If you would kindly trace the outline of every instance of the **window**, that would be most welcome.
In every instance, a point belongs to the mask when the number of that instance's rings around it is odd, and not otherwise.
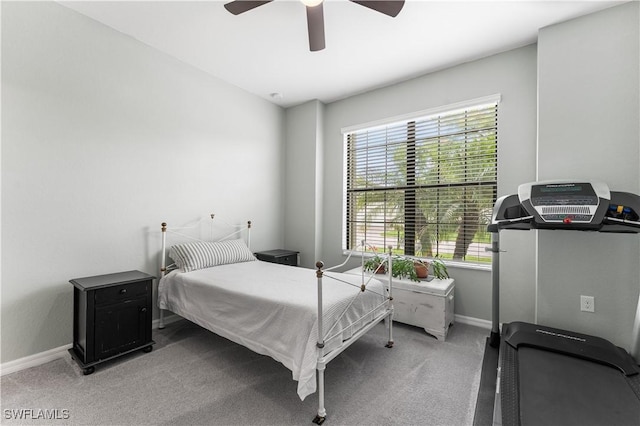
[[[345,132],[345,192],[344,249],[354,249],[363,241],[383,252],[390,245],[394,253],[430,257],[477,263],[489,263],[491,256],[484,248],[490,246],[490,234],[486,231],[496,199],[497,185],[497,123],[498,101],[492,98],[479,105],[452,108],[447,111],[422,115],[389,124]]]

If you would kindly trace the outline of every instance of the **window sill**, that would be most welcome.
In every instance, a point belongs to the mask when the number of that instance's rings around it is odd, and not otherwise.
[[[475,264],[456,261],[450,261],[448,260],[444,262],[448,268],[461,269],[465,269],[483,271],[492,272],[492,264]],[[346,250],[343,249],[343,255],[347,256],[351,255],[352,258],[369,257],[373,256],[373,254],[369,252],[364,253],[360,251]],[[379,255],[382,253],[378,253]]]

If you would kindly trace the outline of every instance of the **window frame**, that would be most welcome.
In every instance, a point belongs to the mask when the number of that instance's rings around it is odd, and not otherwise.
[[[446,105],[376,121],[347,127],[341,129],[343,136],[343,194],[341,246],[344,254],[356,254],[361,252],[347,246],[347,235],[349,226],[347,222],[348,196],[348,181],[349,165],[347,137],[351,134],[366,130],[371,131],[396,125],[404,125],[409,129],[411,123],[423,119],[440,115],[453,114],[461,111],[486,105],[495,104],[497,115],[501,98],[499,93],[483,97]],[[448,265],[470,269],[491,270],[491,264],[472,260],[445,259]],[[498,142],[496,138],[496,169],[495,182],[491,183],[493,187],[493,197],[497,199],[498,175]],[[496,121],[495,131],[497,136],[499,129]],[[403,226],[407,223],[406,219],[407,211],[403,220]],[[407,255],[415,255],[411,249]],[[404,245],[406,250],[407,241],[405,236]],[[415,249],[415,238],[411,246]],[[415,231],[409,230],[409,234],[413,235]],[[403,234],[408,235],[406,227]],[[360,244],[359,240],[356,245]],[[383,250],[387,250],[386,246]]]

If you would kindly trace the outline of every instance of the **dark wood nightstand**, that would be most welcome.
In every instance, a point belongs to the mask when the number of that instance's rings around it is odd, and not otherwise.
[[[276,263],[294,266],[298,266],[298,259],[299,251],[294,251],[281,249],[272,250],[259,252],[256,252],[255,255],[259,260],[274,263]]]
[[[93,373],[96,365],[116,357],[141,349],[146,352],[150,352],[155,342],[151,339],[152,311],[152,284],[155,277],[139,271],[129,271],[117,273],[69,280],[74,287],[73,346],[69,352],[82,369],[85,375]]]

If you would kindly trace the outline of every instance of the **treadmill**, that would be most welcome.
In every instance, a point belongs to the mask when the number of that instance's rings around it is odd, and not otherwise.
[[[610,191],[605,183],[593,181],[547,181],[521,184],[517,193],[499,198],[494,207],[491,223],[488,228],[492,235],[492,328],[488,343],[493,348],[499,347],[493,411],[493,425],[640,425],[640,370],[636,361],[640,359],[640,297],[634,325],[631,354],[602,338],[524,322],[514,322],[503,324],[501,337],[499,325],[499,233],[504,230],[556,229],[624,233],[640,233],[640,196],[630,193]]]

